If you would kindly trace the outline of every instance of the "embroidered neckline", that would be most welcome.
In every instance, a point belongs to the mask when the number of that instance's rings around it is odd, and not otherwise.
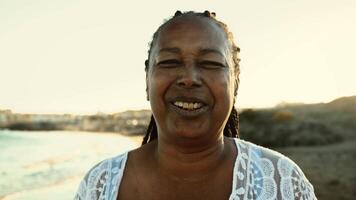
[[[237,154],[233,168],[232,186],[229,200],[268,200],[281,199],[292,200],[297,199],[316,200],[313,187],[298,166],[292,161],[278,152],[265,148],[243,140],[236,138],[234,140],[237,151]],[[89,171],[81,182],[75,197],[76,200],[112,200],[117,198],[124,172],[129,152],[126,152],[117,156],[104,160],[96,165]]]
[[[229,199],[232,199],[235,195],[236,191],[235,190],[237,183],[236,176],[235,172],[237,174],[239,161],[241,157],[240,154],[240,149],[238,143],[241,140],[237,138],[234,138],[234,143],[237,151],[237,155],[235,160],[232,174],[233,176],[231,192]],[[121,176],[122,177],[118,178],[116,183],[115,184],[115,193],[113,197],[116,199],[117,199],[118,194],[120,187],[123,175],[125,172],[126,164],[129,151],[125,152],[122,159],[123,159],[121,169],[122,169]]]

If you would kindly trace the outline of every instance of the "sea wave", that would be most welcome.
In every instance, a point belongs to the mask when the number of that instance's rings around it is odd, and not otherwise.
[[[80,180],[91,167],[98,162],[104,159],[134,148],[140,144],[135,139],[117,134],[58,131],[44,132],[12,131],[8,131],[0,130],[0,160],[2,161],[0,167],[0,200],[8,200],[55,199],[72,199]]]

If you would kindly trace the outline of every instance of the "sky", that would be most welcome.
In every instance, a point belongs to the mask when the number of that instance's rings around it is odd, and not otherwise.
[[[186,11],[191,10],[200,11],[209,10],[217,13],[217,18],[225,22],[233,33],[236,41],[241,50],[241,68],[240,83],[236,106],[240,108],[250,108],[271,107],[283,102],[298,103],[328,102],[338,97],[356,95],[356,1],[352,0],[286,0],[260,1],[226,0],[215,1],[199,0],[161,1],[75,0],[0,0],[0,109],[10,109],[14,112],[27,113],[57,113],[94,114],[98,112],[112,113],[132,109],[149,109],[149,104],[146,100],[144,62],[147,56],[148,45],[154,32],[163,21],[173,15],[176,10]]]

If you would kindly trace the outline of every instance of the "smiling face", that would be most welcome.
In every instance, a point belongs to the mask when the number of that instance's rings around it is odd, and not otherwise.
[[[151,54],[147,76],[148,95],[150,100],[151,108],[156,121],[159,137],[169,137],[173,139],[180,138],[221,137],[227,120],[233,105],[235,83],[236,75],[231,52],[231,45],[227,39],[225,32],[216,24],[208,18],[200,17],[182,17],[172,21],[163,27],[159,34],[157,39],[151,50]]]

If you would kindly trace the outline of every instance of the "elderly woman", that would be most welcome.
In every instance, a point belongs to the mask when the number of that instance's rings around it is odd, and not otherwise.
[[[279,153],[245,141],[238,139],[238,121],[237,112],[234,106],[239,80],[239,48],[235,45],[232,35],[228,30],[226,25],[215,18],[215,14],[207,11],[203,13],[189,12],[184,13],[177,11],[175,15],[158,28],[153,37],[146,62],[146,73],[147,97],[150,102],[153,115],[141,148],[134,150],[100,162],[89,171],[79,186],[75,199],[108,200],[121,199],[119,200],[134,199],[170,200],[211,199],[217,200],[226,199],[316,199],[313,188],[297,165],[289,159]]]

